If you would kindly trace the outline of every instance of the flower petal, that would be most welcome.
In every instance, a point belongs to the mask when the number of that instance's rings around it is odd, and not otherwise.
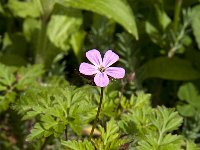
[[[94,78],[94,81],[97,86],[102,87],[106,87],[109,83],[109,79],[105,72],[102,73],[100,72],[96,74]]]
[[[106,67],[105,73],[110,76],[116,79],[119,79],[124,77],[125,75],[125,70],[123,68],[119,67],[108,67],[107,69]]]
[[[103,63],[102,64],[105,68],[110,66],[116,62],[119,58],[119,56],[113,52],[111,51],[113,50],[108,50],[105,54],[103,59]]]
[[[98,67],[102,64],[102,60],[101,55],[99,51],[95,49],[94,49],[92,50],[91,50],[87,52],[86,51],[86,56],[88,60],[96,66]]]
[[[92,75],[97,73],[98,72],[98,68],[95,66],[84,62],[82,63],[81,63],[79,68],[79,72],[85,75]]]

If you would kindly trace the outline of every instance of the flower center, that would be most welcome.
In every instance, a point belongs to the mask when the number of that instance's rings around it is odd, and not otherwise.
[[[101,66],[97,69],[101,72],[104,72],[105,70],[106,69],[102,66]]]

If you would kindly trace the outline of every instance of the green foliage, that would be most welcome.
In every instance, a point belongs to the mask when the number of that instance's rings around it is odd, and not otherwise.
[[[184,103],[182,104],[180,103],[177,107],[178,111],[182,114],[181,115],[189,117],[196,115],[194,114],[200,111],[200,102],[199,104],[200,97],[199,93],[196,88],[192,83],[188,83],[183,85],[179,88],[178,95],[179,99]]]
[[[76,8],[87,10],[97,13],[98,13],[114,20],[120,24],[130,33],[137,39],[138,39],[138,36],[136,24],[135,22],[133,13],[131,9],[128,4],[121,0],[115,0],[114,4],[112,0],[101,0],[103,1],[95,0],[84,0],[80,1],[76,0],[64,0],[63,3],[68,6],[70,6]]]
[[[199,92],[195,86],[194,84],[189,82],[189,83],[184,84],[179,88],[178,95],[180,102],[177,106],[177,108],[180,114],[183,116],[188,117],[185,119],[184,126],[184,135],[190,139],[195,140],[193,139],[198,139],[198,137],[200,129],[200,123],[199,119],[200,117],[199,113],[200,109],[200,102],[199,104],[200,97]]]
[[[125,111],[126,112],[121,114],[121,119],[119,122],[120,129],[124,132],[128,134],[135,135],[143,133],[143,130],[145,130],[147,124],[148,127],[149,118],[145,115],[149,115],[150,111],[151,113],[150,102],[150,94],[146,94],[143,92],[137,92],[137,94],[135,97],[133,94],[128,102],[126,99],[122,99],[120,103],[123,111]],[[137,133],[137,134],[134,133],[138,132]]]
[[[0,96],[0,112],[4,111],[8,109],[10,104],[15,101],[16,97],[19,92],[23,92],[24,90],[28,89],[28,86],[33,86],[38,83],[37,82],[36,79],[42,75],[44,71],[42,65],[38,65],[30,66],[26,68],[24,67],[18,68],[12,67],[8,67],[2,64],[0,64],[0,92],[2,93]]]
[[[67,126],[73,129],[73,131],[80,135],[82,126],[89,122],[94,116],[92,112],[94,111],[93,107],[89,101],[87,94],[88,88],[75,89],[75,87],[60,88],[58,87],[50,87],[46,87],[36,88],[27,91],[21,98],[17,103],[15,107],[14,107],[19,113],[23,115],[23,120],[31,119],[37,117],[38,119],[33,128],[31,132],[27,138],[28,141],[39,139],[50,136],[52,133],[56,137],[60,136],[64,131]]]
[[[53,15],[51,16],[51,20],[49,21],[47,31],[47,35],[51,43],[52,43],[58,48],[64,51],[68,50],[69,48],[69,40],[71,35],[75,32],[77,32],[77,29],[79,29],[81,24],[82,24],[82,17],[80,11],[63,7],[59,5],[55,5],[54,12],[53,10]]]
[[[196,6],[192,9],[192,25],[193,33],[195,37],[195,39],[197,43],[199,50],[200,48],[200,33],[198,29],[199,29],[200,19],[199,15],[200,17],[200,6],[198,5]]]
[[[156,127],[159,132],[162,132],[164,134],[171,131],[175,130],[180,126],[182,122],[182,118],[178,115],[178,112],[174,112],[174,109],[168,109],[164,107],[160,107],[158,106],[154,113],[154,114],[151,119],[152,124]]]
[[[71,150],[93,150],[94,148],[90,141],[84,140],[86,141],[62,141],[62,145],[70,149]]]
[[[191,141],[187,141],[187,143],[186,147],[187,145],[186,150],[198,150],[198,148],[196,144],[195,144]]]
[[[140,78],[145,79],[156,77],[164,79],[173,80],[192,80],[200,78],[200,72],[199,72],[193,68],[192,64],[188,61],[177,58],[169,58],[161,57],[153,60],[151,60],[142,66],[142,68],[137,72],[139,72],[141,76]]]
[[[187,118],[185,118],[183,129],[183,132],[184,136],[188,138],[189,139],[195,141],[193,140],[197,140],[199,139],[200,125],[200,116],[197,112],[193,117]]]
[[[177,112],[174,112],[174,110],[165,108],[166,107],[158,107],[152,111],[152,114],[149,119],[149,123],[152,128],[146,129],[147,131],[141,136],[145,136],[137,143],[139,144],[138,149],[144,150],[151,149],[170,149],[175,147],[179,149],[180,149],[181,145],[181,136],[176,135],[172,135],[170,132],[177,129],[181,124],[182,123],[182,119],[178,114]]]
[[[100,134],[101,132],[101,137],[98,139],[94,141],[95,145],[96,148],[102,150],[113,150],[121,148],[119,147],[121,146],[127,142],[127,139],[122,139],[120,138],[120,134],[117,132],[119,132],[119,128],[116,122],[116,121],[113,120],[115,119],[111,119],[108,123],[107,121],[106,127],[106,131],[102,126],[99,126]]]
[[[200,72],[200,37],[199,26],[200,0],[185,1],[181,0],[141,0],[137,1],[133,0],[0,0],[0,123],[0,149],[23,149],[27,150],[50,149],[54,150],[61,149],[132,149],[151,150],[158,149],[162,150],[173,149],[197,149],[200,142],[200,117],[199,112],[200,108],[199,93],[200,86],[199,82]],[[95,130],[95,134],[91,141],[87,140],[95,115],[99,101],[99,92],[97,88],[91,87],[81,87],[83,83],[78,70],[80,62],[85,61],[85,51],[97,48],[103,53],[110,48],[121,57],[117,65],[126,69],[126,77],[121,80],[110,79],[110,84],[104,91],[104,97],[99,119]],[[173,109],[165,107],[176,107],[181,116]],[[26,137],[29,142],[24,142]],[[186,80],[189,83],[181,83]],[[93,77],[89,78],[93,82]],[[161,107],[156,105],[166,105]],[[84,132],[87,127],[88,131]]]
[[[6,67],[5,65],[1,64],[0,65],[0,81],[1,79],[0,84],[1,82],[0,86],[0,90],[2,91],[7,89],[7,87],[11,87],[12,85],[16,80],[15,76],[14,75],[15,70],[14,68]]]
[[[35,48],[36,52],[36,62],[43,63],[45,63],[48,68],[50,65],[59,53],[68,52],[71,46],[71,38],[74,37],[73,34],[77,34],[82,23],[82,16],[80,11],[72,9],[67,8],[59,4],[55,4],[50,13],[51,13],[51,17],[47,24],[45,20],[40,24],[40,29],[37,33],[37,37],[38,39],[36,43],[37,44]]]
[[[44,73],[43,66],[41,65],[33,65],[35,66],[30,66],[27,68],[23,67],[19,68],[19,69],[16,75],[18,79],[18,84],[17,82],[16,88],[19,90],[23,90],[24,88],[28,88],[28,86],[34,86],[34,85],[42,74]]]
[[[136,100],[138,100],[138,104],[142,104],[140,105],[136,105],[127,111],[130,113],[123,114],[122,117],[122,121],[120,121],[120,128],[125,132],[129,134],[132,134],[136,143],[131,145],[131,147],[135,147],[136,146],[138,150],[157,149],[171,149],[172,147],[176,147],[180,150],[182,138],[180,135],[172,134],[173,131],[178,129],[178,128],[182,123],[183,118],[178,115],[178,112],[175,112],[174,109],[167,109],[166,107],[162,107],[158,106],[157,108],[152,109],[149,104],[148,101],[148,95],[145,96],[145,95],[141,93],[139,94],[143,97]],[[141,103],[142,101],[146,101],[146,103]],[[138,106],[142,106],[143,107],[138,107]]]
[[[28,17],[33,17],[35,18],[40,16],[40,11],[38,6],[36,2],[35,4],[35,0],[28,1],[22,2],[24,1],[13,0],[9,0],[9,1],[7,5],[10,10],[11,10],[14,15],[14,16],[19,17],[25,18]],[[31,6],[33,7],[30,7]]]

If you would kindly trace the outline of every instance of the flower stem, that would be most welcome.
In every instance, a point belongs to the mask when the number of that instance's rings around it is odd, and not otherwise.
[[[68,138],[68,129],[66,125],[65,134],[65,139],[67,142]]]
[[[95,128],[98,120],[99,120],[99,116],[102,104],[103,98],[103,89],[105,88],[101,87],[100,100],[98,107],[98,109],[94,123],[92,129],[90,133],[89,140],[90,142],[92,137],[92,136]]]

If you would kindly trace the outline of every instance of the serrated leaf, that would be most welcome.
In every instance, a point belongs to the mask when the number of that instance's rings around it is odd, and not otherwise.
[[[23,119],[31,119],[37,116],[37,121],[33,129],[33,132],[37,132],[36,134],[31,132],[31,135],[28,136],[28,140],[34,140],[49,136],[53,134],[56,137],[60,136],[64,131],[67,126],[71,128],[76,134],[80,135],[82,126],[87,124],[94,116],[91,117],[90,113],[94,111],[93,110],[91,103],[87,102],[86,95],[87,90],[83,88],[67,87],[68,88],[52,87],[47,85],[46,87],[37,87],[27,90],[25,94],[21,98],[13,108],[18,111],[22,116],[23,114]]]
[[[119,134],[119,129],[118,125],[114,119],[113,118],[108,122],[107,122],[106,126],[106,130],[101,126],[99,124],[99,128],[101,135],[101,139],[95,141],[95,147],[98,149],[110,149],[112,150],[119,149],[121,145],[125,144],[127,141],[127,139],[120,139]]]
[[[18,90],[19,89],[20,90],[25,89],[32,84],[33,85],[35,83],[36,79],[40,77],[44,72],[43,65],[39,64],[35,65],[34,65],[27,68],[23,67],[20,68],[17,75],[18,79],[18,82],[16,86]]]
[[[92,143],[86,140],[84,141],[73,141],[67,140],[69,141],[63,141],[60,143],[64,146],[68,148],[70,148],[70,150],[94,150],[95,149],[92,144]]]
[[[8,109],[10,104],[15,101],[16,95],[16,93],[14,92],[10,92],[6,93],[6,94],[2,96],[0,94],[0,112],[4,111]]]
[[[170,134],[165,135],[165,136],[162,140],[161,145],[166,145],[171,143],[176,142],[176,141],[181,139],[181,136],[173,135],[169,133]]]
[[[28,141],[32,141],[36,139],[38,139],[42,137],[44,135],[45,131],[41,126],[39,123],[37,123],[33,126],[35,127],[31,130],[31,134],[28,135],[26,139]]]
[[[178,114],[178,112],[174,112],[174,110],[172,109],[167,109],[167,108],[163,106],[163,107],[158,106],[156,110],[155,108],[155,112],[151,119],[152,123],[155,125],[158,130],[159,131],[163,131],[161,132],[168,133],[166,132],[172,131],[178,128],[181,124],[183,119]]]
[[[115,0],[113,3],[113,0],[80,0],[64,0],[61,4],[75,8],[87,10],[103,15],[114,20],[120,24],[130,33],[137,39],[138,39],[138,34],[136,25],[133,13],[130,6],[125,1],[119,0]]]
[[[57,125],[58,123],[59,122],[55,121],[53,117],[49,115],[42,115],[41,117],[41,121],[44,122],[43,125],[45,130],[48,130],[53,127]]]
[[[159,57],[158,58],[151,60],[142,66],[140,70],[138,70],[138,75],[139,73],[140,78],[144,79],[153,78],[159,78],[171,80],[180,80],[178,81],[185,80],[192,80],[200,78],[200,72],[199,72],[193,68],[192,64],[188,61],[178,58],[172,57],[174,58]]]
[[[11,86],[16,80],[16,79],[13,73],[14,73],[15,69],[13,69],[10,67],[8,67],[0,63],[0,82],[1,86]]]

